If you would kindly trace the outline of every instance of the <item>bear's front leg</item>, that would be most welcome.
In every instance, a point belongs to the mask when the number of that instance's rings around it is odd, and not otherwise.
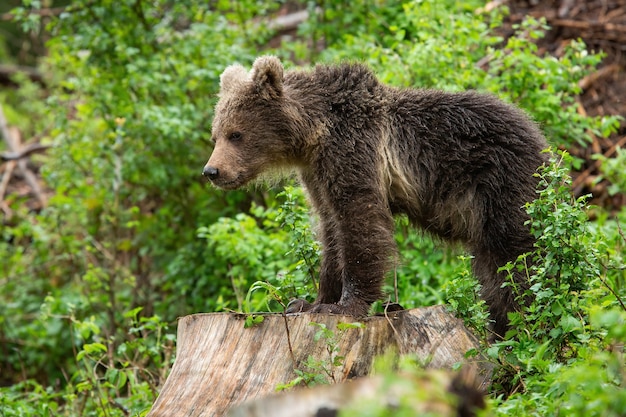
[[[395,249],[395,243],[393,237],[393,217],[384,199],[371,192],[354,193],[356,189],[350,189],[350,194],[336,199],[330,222],[325,223],[332,227],[325,230],[326,236],[332,236],[331,240],[323,239],[323,243],[330,244],[331,254],[339,258],[339,262],[330,262],[323,265],[320,277],[320,295],[313,305],[301,300],[296,300],[290,303],[290,312],[305,311],[351,315],[361,317],[367,314],[372,303],[380,298],[385,273],[389,268]],[[326,296],[325,285],[332,285],[335,293],[337,289],[335,274],[340,274],[341,282],[341,294],[338,300]],[[329,274],[328,265],[339,265],[339,270]],[[326,248],[324,254],[328,255]]]
[[[318,295],[314,305],[302,299],[294,299],[287,305],[286,313],[296,313],[309,311],[322,304],[334,305],[340,301],[342,294],[343,282],[342,284],[343,270],[343,255],[341,250],[342,242],[340,225],[336,221],[331,205],[321,203],[322,195],[316,188],[311,187],[307,189],[318,214],[320,225],[318,231],[318,237],[322,244],[321,265],[319,274],[318,289]]]
[[[360,189],[360,193],[352,192],[340,200],[336,206],[336,210],[341,240],[341,251],[343,255],[342,288],[341,298],[338,303],[328,305],[323,303],[314,307],[313,311],[347,314],[360,317],[367,315],[372,303],[382,298],[382,287],[385,274],[390,268],[396,248],[393,236],[394,228],[393,217],[386,201],[373,190],[366,190]]]

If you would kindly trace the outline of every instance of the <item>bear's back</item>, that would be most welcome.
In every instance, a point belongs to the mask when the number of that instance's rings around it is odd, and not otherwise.
[[[318,94],[335,99],[340,100],[344,95],[351,96],[355,93],[372,92],[378,89],[381,85],[372,71],[367,67],[358,63],[344,63],[339,65],[317,65],[311,70],[291,70],[286,73],[284,81],[285,85],[298,90],[303,93]]]
[[[508,216],[518,214],[525,218],[522,206],[533,198],[537,180],[533,174],[548,157],[541,152],[548,146],[538,127],[520,110],[490,95],[471,91],[456,93],[428,90],[407,89],[394,91],[390,107],[391,116],[389,149],[393,152],[390,164],[397,168],[401,193],[391,190],[390,203],[397,211],[406,213],[414,222],[446,239],[474,240],[486,219],[494,219],[504,213]],[[506,207],[517,207],[516,211],[502,209]]]

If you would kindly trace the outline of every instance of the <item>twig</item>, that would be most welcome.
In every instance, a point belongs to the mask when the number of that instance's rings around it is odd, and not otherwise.
[[[46,150],[53,145],[48,145],[36,143],[28,146],[26,148],[22,148],[19,152],[8,152],[0,153],[0,160],[5,161],[15,161],[26,157],[34,153],[41,152]]]
[[[3,136],[4,140],[11,151],[16,151],[16,145],[14,140],[9,130],[6,118],[4,114],[3,108],[0,103],[0,134]]]
[[[398,303],[399,303],[399,297],[398,282],[397,267],[398,266],[394,267],[394,288],[395,302]]]
[[[130,411],[126,407],[114,400],[113,400],[109,402],[111,404],[116,408],[120,410],[125,416],[129,416],[130,415]]]
[[[294,369],[295,371],[296,367],[296,361],[291,342],[290,333],[287,317],[286,315],[284,306],[283,305],[283,310],[281,313],[282,316],[284,321],[286,333],[287,338],[288,348],[292,361]]]
[[[614,73],[618,72],[620,68],[618,64],[612,64],[601,68],[601,69],[590,74],[586,76],[581,80],[580,80],[578,84],[581,89],[586,90],[594,83],[598,80]]]
[[[617,301],[620,305],[622,309],[622,310],[626,312],[626,306],[622,300],[620,296],[609,284],[602,276],[598,275],[599,279],[602,283],[616,299]]]
[[[583,38],[588,37],[593,37],[597,39],[603,39],[613,41],[622,42],[626,40],[626,25],[618,24],[607,22],[588,21],[565,19],[548,19],[548,25],[573,29],[581,31],[581,35]]]
[[[621,227],[620,222],[619,224],[619,219],[617,219],[616,222],[618,230],[618,232],[623,241],[626,243],[626,235],[625,235],[623,230]]]
[[[620,305],[625,312],[626,310],[626,305],[623,301],[619,293],[611,287],[605,279],[599,273],[597,276],[601,282],[609,291],[616,299],[616,300]],[[623,267],[609,267],[608,263],[606,264],[598,259],[598,262],[602,268],[606,271],[610,269],[620,271],[626,269]],[[586,258],[584,254],[579,251],[576,251],[577,254],[581,255],[586,262],[590,263]],[[620,235],[623,236],[623,233],[619,224],[617,221],[617,225]],[[563,240],[562,241],[565,245],[568,243]]]
[[[31,81],[39,83],[44,85],[44,76],[38,69],[31,67],[14,65],[0,64],[0,82],[5,83],[9,83],[13,84],[12,77],[17,74],[23,74],[27,76]]]
[[[616,299],[624,311],[626,311],[626,306],[622,300],[618,292],[614,290],[604,278],[598,272],[597,277],[601,282],[609,291]],[[570,246],[570,249],[574,249],[575,253],[582,257],[586,263],[591,265],[593,263],[588,260],[586,254]],[[616,269],[614,268],[610,268],[608,264],[605,263],[598,259],[598,262],[602,268],[606,271],[610,269]],[[562,243],[563,247],[567,247],[570,243],[562,237],[560,239]],[[623,237],[623,233],[619,222],[617,222],[618,232]]]
[[[394,325],[391,319],[388,314],[387,308],[388,308],[389,303],[386,304],[384,311],[384,316],[394,333],[396,337],[396,340],[397,342],[401,340],[401,337],[398,331]]]
[[[572,8],[576,5],[574,0],[562,0],[560,8],[559,6],[558,12],[557,14],[559,18],[563,18],[567,16]]]
[[[4,197],[9,183],[12,176],[13,171],[18,163],[15,161],[10,161],[6,166],[5,171],[0,184],[0,202],[4,202]]]
[[[4,214],[5,218],[9,219],[10,218],[12,217],[13,213],[13,212],[5,201],[0,201],[0,209]]]
[[[304,22],[309,18],[309,14],[308,10],[301,10],[296,12],[277,17],[272,20],[268,23],[268,27],[271,29],[285,32],[291,30],[296,29],[300,24]]]
[[[601,31],[611,31],[622,32],[626,33],[626,25],[615,24],[608,22],[603,23],[603,22],[586,21],[566,19],[553,19],[548,22],[552,25],[585,30],[586,29],[595,29]]]
[[[54,8],[31,9],[27,11],[31,14],[42,16],[57,16],[61,14],[67,8],[63,7],[58,7]],[[17,16],[12,13],[4,13],[0,15],[0,19],[5,21],[12,20]]]
[[[598,169],[603,162],[600,160],[596,160],[593,165],[588,168],[579,175],[572,183],[572,189],[576,189],[577,187],[582,185],[592,172]],[[608,149],[603,155],[607,158],[611,157],[616,151],[618,146],[620,147],[626,144],[626,136],[623,136]]]
[[[0,105],[0,131],[11,152],[19,153],[20,149],[20,144],[19,131],[9,129],[2,105]],[[46,198],[42,193],[36,177],[28,168],[24,159],[17,159],[17,165],[24,178],[31,188],[32,191],[40,202],[42,206],[46,206]]]

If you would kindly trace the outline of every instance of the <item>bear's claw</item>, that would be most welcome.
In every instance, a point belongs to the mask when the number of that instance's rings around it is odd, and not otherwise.
[[[328,314],[349,315],[347,316],[363,317],[367,315],[367,305],[365,308],[349,307],[338,304],[331,303],[327,304],[312,304],[304,300],[299,299],[295,299],[290,301],[285,311],[287,314],[291,314],[304,312]]]
[[[286,308],[285,312],[288,314],[298,313],[310,311],[313,307],[313,305],[304,300],[300,299],[294,299],[289,302]]]

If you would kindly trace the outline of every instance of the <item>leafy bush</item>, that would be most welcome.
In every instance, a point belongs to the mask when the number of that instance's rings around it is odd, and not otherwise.
[[[626,176],[623,169],[626,163],[626,150],[617,147],[616,154],[613,158],[608,158],[602,155],[598,155],[598,159],[602,162],[601,169],[604,177],[610,181],[610,185],[608,191],[611,196],[620,193],[626,193]]]
[[[263,42],[246,13],[260,12],[255,2],[242,2],[238,21],[222,14],[230,4],[220,4],[216,10],[206,3],[75,1],[47,26],[52,35],[44,65],[50,75],[45,95],[33,85],[25,84],[18,97],[7,102],[10,120],[30,135],[36,128],[43,141],[52,144],[41,173],[54,194],[42,213],[28,213],[21,200],[9,200],[14,217],[2,225],[0,244],[1,267],[0,321],[2,385],[33,378],[38,381],[2,390],[17,411],[30,402],[28,389],[57,415],[116,415],[144,409],[152,402],[170,364],[173,335],[166,325],[178,316],[219,307],[214,294],[230,286],[228,281],[209,281],[214,260],[201,257],[205,244],[195,234],[199,225],[214,222],[218,217],[247,209],[252,199],[244,193],[225,194],[208,189],[200,177],[202,167],[210,153],[209,132],[220,72],[233,61],[250,62],[256,54],[256,41]],[[28,14],[26,9],[20,13],[28,27],[38,26],[39,13]],[[245,20],[247,37],[241,37],[239,21]],[[26,2],[27,8],[41,8],[41,2]],[[90,329],[86,334],[76,333],[77,326]],[[47,295],[46,314],[39,314]],[[25,124],[23,112],[34,122]]]
[[[291,297],[299,297],[310,298],[316,294],[315,277],[319,260],[319,244],[313,240],[308,211],[301,188],[287,186],[284,191],[277,195],[277,202],[283,200],[279,207],[272,205],[265,209],[254,205],[250,211],[250,215],[241,213],[232,218],[222,218],[210,226],[199,228],[198,234],[207,240],[209,250],[204,256],[213,257],[221,261],[220,267],[213,271],[214,276],[225,276],[230,280],[236,299],[238,311],[283,311],[285,305]],[[245,294],[254,282],[263,282],[273,287],[270,293],[252,299]],[[231,308],[235,307],[226,303],[221,308]],[[264,286],[255,285],[254,289],[260,289]],[[247,305],[243,304],[247,298]]]
[[[544,37],[548,27],[543,20],[537,20],[529,16],[519,25],[515,25],[516,35],[508,39],[504,48],[495,49],[489,48],[490,57],[488,71],[488,75],[484,80],[485,88],[517,104],[531,113],[541,125],[551,144],[557,146],[587,145],[592,139],[591,134],[601,137],[607,137],[618,130],[620,116],[599,117],[589,117],[579,113],[576,98],[583,91],[578,82],[593,70],[602,60],[603,54],[589,54],[583,41],[574,41],[564,46],[563,57],[539,56],[536,40]]]
[[[49,296],[43,308],[41,320],[46,321],[50,315],[69,323],[74,354],[71,360],[75,362],[74,372],[67,375],[67,382],[55,391],[30,380],[0,390],[0,407],[3,416],[112,416],[143,415],[156,399],[157,393],[173,363],[174,337],[167,332],[168,325],[158,317],[139,317],[141,306],[124,314],[129,324],[127,340],[119,343],[103,333],[95,315],[79,321],[71,311],[68,316],[59,317],[54,312],[58,301]]]
[[[349,5],[333,4],[332,11],[325,11],[323,17],[317,17],[325,24],[303,27],[303,31],[315,40],[329,32],[330,16],[335,25],[344,24],[343,19],[360,23],[326,37],[328,43],[318,58],[323,61],[359,60],[373,67],[384,82],[399,86],[433,87],[448,90],[478,89],[491,92],[516,104],[531,114],[542,127],[551,144],[555,146],[585,145],[590,142],[590,134],[605,138],[618,129],[620,116],[595,117],[583,116],[578,113],[576,98],[581,92],[578,82],[599,64],[603,55],[589,53],[582,41],[575,41],[564,47],[564,52],[561,58],[538,54],[536,40],[543,37],[548,26],[543,21],[528,17],[519,25],[515,26],[516,33],[505,41],[496,33],[507,9],[498,7],[489,13],[482,12],[483,1],[457,2],[452,0],[440,1],[396,2],[390,8],[377,3],[371,8]]]
[[[575,200],[571,197],[569,171],[572,160],[567,154],[561,154],[561,160],[547,167],[541,174],[539,198],[526,206],[531,218],[531,227],[537,238],[537,251],[527,256],[521,256],[516,264],[509,264],[506,269],[520,268],[528,271],[531,286],[525,293],[519,292],[520,300],[532,300],[520,312],[510,314],[512,329],[505,340],[487,348],[487,354],[499,363],[494,389],[501,394],[513,394],[505,400],[497,399],[497,415],[510,415],[520,411],[548,415],[565,412],[569,415],[622,415],[626,409],[626,397],[624,389],[626,365],[618,352],[610,347],[624,343],[624,321],[626,317],[626,292],[623,288],[625,264],[623,252],[614,252],[609,243],[621,239],[621,246],[626,242],[613,224],[612,236],[608,236],[588,222],[584,197]]]

